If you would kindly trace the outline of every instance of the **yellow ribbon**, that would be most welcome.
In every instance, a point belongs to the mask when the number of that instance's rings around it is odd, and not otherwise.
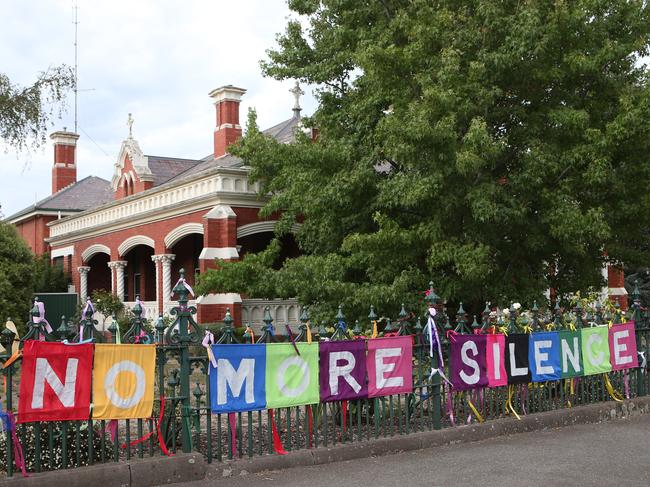
[[[370,338],[377,338],[378,334],[377,325],[377,321],[375,320],[373,320],[373,326],[372,337]]]
[[[472,402],[469,397],[467,395],[466,400],[468,405],[473,413],[476,417],[479,422],[482,423],[485,421],[484,419]]]
[[[613,399],[618,402],[623,402],[623,398],[614,388],[610,381],[607,373],[603,374],[603,375],[606,388],[609,394],[612,398]]]
[[[509,389],[508,398],[506,402],[506,414],[508,411],[512,412],[515,417],[519,420],[521,420],[520,416],[518,415],[513,406],[512,402],[512,398],[514,394],[515,390],[515,386],[513,385],[509,385]]]
[[[613,324],[614,323],[610,320],[608,324],[608,328],[612,328]]]
[[[307,339],[307,343],[312,343],[312,334],[309,322],[307,322],[306,325],[306,331]]]
[[[503,334],[507,336],[508,334],[507,332],[508,330],[506,326],[502,326],[497,328],[501,334]]]
[[[526,325],[522,327],[524,332],[529,334],[533,332],[533,330],[531,326],[530,325]]]
[[[576,328],[575,324],[573,323],[569,323],[568,325],[568,329],[573,332],[577,331]]]
[[[565,390],[567,389],[569,390],[567,401],[567,405],[570,409],[572,406],[570,398],[573,397],[574,393],[574,382],[573,378],[568,378],[570,379],[565,379]]]
[[[555,325],[554,323],[550,323],[546,325],[545,328],[547,331],[551,331],[551,330],[555,329]]]

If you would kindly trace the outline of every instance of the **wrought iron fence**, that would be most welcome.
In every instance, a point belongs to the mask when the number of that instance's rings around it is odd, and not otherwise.
[[[77,333],[63,320],[60,327],[49,334],[34,306],[28,332],[21,341],[43,338],[52,341],[90,339],[101,341],[157,344],[156,397],[153,418],[115,421],[75,421],[20,424],[15,432],[24,452],[27,470],[36,472],[161,455],[161,445],[173,452],[201,452],[208,462],[276,453],[272,431],[275,423],[283,448],[288,451],[355,442],[450,427],[475,421],[484,421],[610,400],[610,396],[600,375],[463,392],[454,391],[431,370],[439,367],[437,354],[429,355],[430,340],[423,319],[402,309],[396,320],[379,322],[372,306],[365,329],[376,327],[379,335],[413,335],[414,392],[383,397],[233,414],[212,414],[209,406],[210,388],[207,356],[200,344],[204,331],[194,320],[196,309],[188,304],[188,292],[180,280],[174,290],[180,299],[171,312],[176,320],[167,328],[161,317],[149,330],[140,305],[135,305],[130,329],[122,338],[114,323],[107,334],[98,331],[91,310],[84,314]],[[591,311],[576,307],[544,314],[534,304],[528,322],[517,323],[518,310],[512,305],[507,316],[495,317],[489,306],[470,324],[462,304],[452,320],[438,296],[430,289],[426,304],[438,310],[435,320],[441,339],[444,358],[448,357],[448,333],[488,333],[495,328],[507,333],[584,326],[622,321],[620,308],[608,313],[598,306]],[[315,340],[344,340],[367,333],[359,322],[350,328],[340,307],[330,334],[322,325],[311,330],[308,309],[303,307],[296,341],[306,341],[312,334]],[[613,386],[630,398],[649,394],[650,384],[646,370],[640,368],[608,374]],[[639,294],[635,291],[629,318],[635,320],[638,350],[647,354],[650,337],[650,314],[640,306]],[[15,383],[20,380],[20,364],[18,360],[5,368],[7,410],[12,411],[16,402]],[[14,438],[7,432],[0,447],[0,460],[9,477],[14,474]],[[287,336],[276,332],[268,307],[264,314],[262,333],[255,341],[259,343],[287,340]],[[223,332],[217,343],[238,343],[230,314],[226,313]],[[0,341],[10,352],[14,334],[6,329],[0,333]],[[247,331],[241,340],[253,342],[252,332]],[[0,360],[5,361],[10,357],[8,352]]]

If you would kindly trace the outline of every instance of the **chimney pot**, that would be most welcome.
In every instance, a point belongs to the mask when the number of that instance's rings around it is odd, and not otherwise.
[[[213,99],[216,110],[216,127],[214,133],[214,157],[217,158],[221,157],[227,153],[228,146],[229,146],[242,136],[242,129],[239,122],[239,109],[242,96],[246,93],[245,89],[239,88],[232,85],[226,85],[211,91],[208,95]]]
[[[76,182],[77,178],[76,161],[76,146],[79,135],[75,133],[69,132],[64,128],[64,130],[55,132],[49,135],[53,142],[54,150],[54,158],[52,172],[52,194],[53,194],[70,185]]]

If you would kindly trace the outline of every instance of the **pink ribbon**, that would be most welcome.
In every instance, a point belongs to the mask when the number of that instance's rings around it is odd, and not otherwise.
[[[106,429],[108,432],[112,442],[114,442],[117,434],[118,421],[115,419],[111,420],[110,420]]]
[[[630,399],[630,390],[629,375],[629,371],[625,370],[623,374],[624,384],[626,399]]]
[[[16,433],[16,425],[14,417],[12,411],[7,411],[6,415],[7,414],[9,425],[8,425],[12,435],[13,443],[14,458],[16,467],[21,470],[23,477],[29,477],[26,471],[26,467],[22,445]]]
[[[188,284],[184,278],[179,278],[179,279],[174,287],[174,288],[180,284],[182,284],[192,296],[193,297],[195,296],[194,292],[190,285]],[[171,297],[173,298],[173,294]]]
[[[205,330],[205,334],[202,342],[202,346],[206,348],[207,354],[210,361],[213,367],[216,368],[217,366],[217,362],[211,349],[211,345],[215,343],[214,336],[209,330]],[[208,375],[210,372],[210,367],[208,367]]]
[[[236,426],[237,428],[236,419],[236,413],[228,413],[228,417],[230,426],[231,442],[231,448],[234,459],[238,456],[237,452],[236,435]]]
[[[49,323],[45,318],[45,308],[44,303],[39,301],[35,301],[35,303],[39,311],[39,316],[33,318],[34,323],[40,323],[44,322],[45,324],[46,330],[48,333],[52,333],[53,329]]]
[[[452,426],[456,426],[454,415],[452,396],[451,387],[447,387],[446,396],[447,415],[449,416]]]

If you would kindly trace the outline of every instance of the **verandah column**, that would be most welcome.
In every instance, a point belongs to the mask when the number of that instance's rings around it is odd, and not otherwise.
[[[81,266],[77,268],[80,275],[80,299],[82,303],[86,301],[88,294],[88,272],[92,269],[88,266]]]
[[[216,268],[215,258],[230,261],[239,260],[239,254],[237,248],[237,216],[231,207],[227,205],[218,205],[203,216],[204,223],[204,246],[199,258],[200,273],[204,273],[208,269]],[[236,325],[241,326],[241,296],[236,293],[224,293],[220,294],[212,294],[201,296],[197,299],[199,323],[207,323],[220,321],[223,317],[227,308],[229,309]]]
[[[165,304],[171,301],[171,263],[175,258],[175,254],[158,254],[150,256],[156,265],[156,297],[158,305],[158,313],[166,313],[166,308]]]
[[[111,268],[116,275],[114,288],[116,291],[115,293],[120,300],[124,301],[125,297],[124,296],[124,269],[128,263],[128,261],[112,261],[108,263],[109,268]]]

